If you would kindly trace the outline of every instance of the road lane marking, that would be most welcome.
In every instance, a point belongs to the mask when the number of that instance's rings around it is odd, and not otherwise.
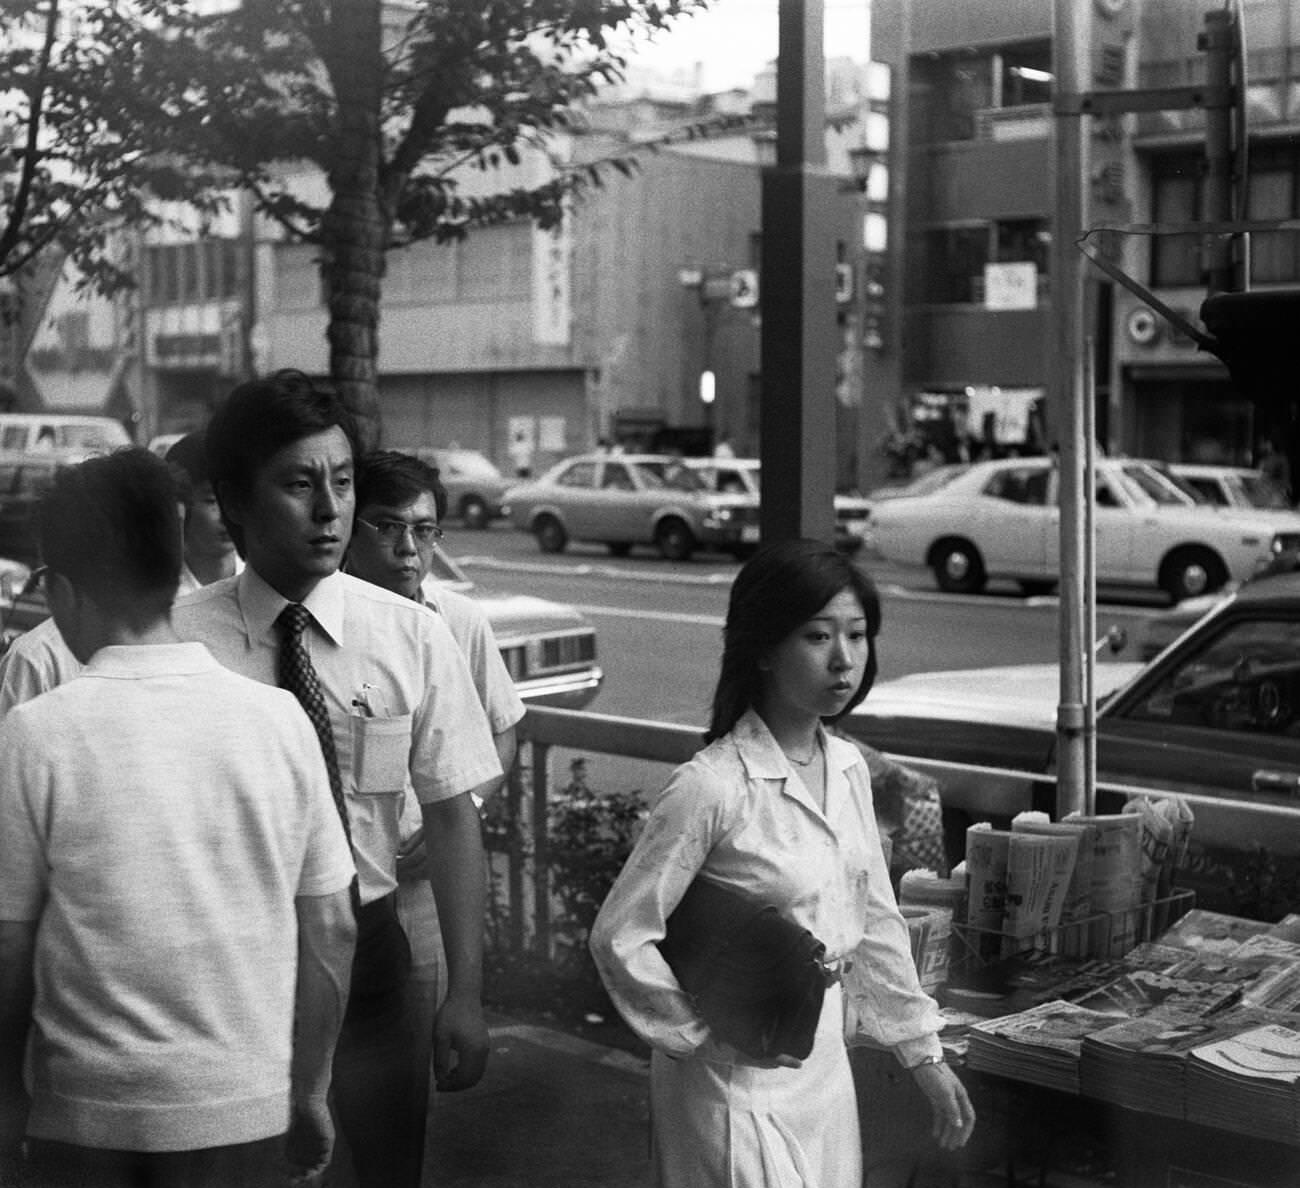
[[[725,619],[721,616],[665,611],[648,611],[617,607],[586,604],[570,604],[579,612],[595,616],[653,620],[705,626],[721,627],[725,625]]]
[[[641,571],[627,567],[584,563],[576,565],[560,565],[502,559],[485,555],[465,555],[454,558],[463,566],[560,577],[593,576],[662,583],[717,586],[731,584],[735,576],[734,572],[713,572],[702,574],[693,574],[674,571]]]

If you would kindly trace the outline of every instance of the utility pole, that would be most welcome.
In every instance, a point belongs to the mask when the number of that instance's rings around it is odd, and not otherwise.
[[[1057,720],[1057,815],[1089,810],[1093,780],[1089,780],[1085,667],[1091,658],[1091,640],[1085,638],[1086,600],[1096,596],[1085,580],[1082,517],[1085,501],[1083,455],[1090,444],[1083,441],[1083,357],[1084,343],[1083,258],[1075,245],[1085,226],[1083,180],[1086,176],[1086,146],[1084,119],[1074,99],[1085,90],[1090,74],[1091,6],[1072,0],[1054,0],[1053,67],[1055,93],[1054,214],[1052,226],[1051,283],[1053,346],[1051,388],[1060,422],[1058,479],[1060,552],[1060,689]]]
[[[823,42],[824,0],[780,0],[777,75],[777,163],[762,174],[761,343],[761,457],[763,474],[761,529],[763,541],[803,536],[833,540],[835,360],[839,348],[835,300],[835,244],[826,229],[832,225],[831,187],[826,168]]]

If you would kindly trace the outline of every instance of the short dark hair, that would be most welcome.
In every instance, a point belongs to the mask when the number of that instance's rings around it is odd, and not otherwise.
[[[757,704],[761,690],[760,660],[772,649],[813,616],[841,591],[850,590],[862,603],[871,648],[862,682],[843,711],[828,721],[837,721],[865,698],[879,670],[874,642],[881,626],[881,608],[875,585],[869,575],[840,551],[822,541],[798,538],[766,544],[742,567],[732,585],[724,631],[724,650],[706,740],[711,741],[729,732],[747,710]]]
[[[38,508],[37,526],[42,562],[52,571],[62,575],[106,612],[139,629],[166,615],[177,592],[183,552],[174,481],[165,462],[144,448],[129,448],[93,458],[61,471]]]
[[[285,369],[266,377],[249,381],[234,388],[215,410],[205,432],[205,451],[208,476],[221,502],[223,488],[240,496],[247,495],[260,468],[280,450],[303,438],[337,427],[344,432],[355,460],[361,454],[358,419],[333,386],[297,370]],[[230,520],[222,501],[223,519],[241,555],[244,550],[243,531]]]
[[[374,504],[396,507],[411,503],[426,493],[433,495],[439,522],[445,519],[448,507],[448,496],[438,468],[413,455],[391,450],[376,450],[360,458],[356,480],[356,505],[358,509]]]
[[[195,487],[210,482],[205,445],[205,431],[197,430],[180,437],[166,452],[164,458],[175,480],[179,497],[188,506],[193,502]]]

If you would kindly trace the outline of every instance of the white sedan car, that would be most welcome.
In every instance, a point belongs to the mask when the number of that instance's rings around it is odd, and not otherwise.
[[[1028,593],[1046,592],[1060,578],[1058,472],[1051,457],[1031,457],[976,463],[936,491],[877,502],[872,510],[877,550],[885,560],[930,567],[943,591],[979,593],[990,578],[1013,578]],[[1199,506],[1148,463],[1130,459],[1098,459],[1095,519],[1097,582],[1164,589],[1176,601],[1214,590],[1231,580],[1246,581],[1289,552],[1300,550],[1300,516]]]

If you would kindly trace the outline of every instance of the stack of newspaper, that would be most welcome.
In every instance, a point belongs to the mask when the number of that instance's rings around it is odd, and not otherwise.
[[[1116,1015],[1087,1009],[1062,1000],[1055,1000],[1003,1017],[985,1020],[973,1026],[969,1032],[968,1064],[973,1069],[1076,1094],[1080,1091],[1079,1062],[1084,1036],[1115,1024]]]
[[[1119,1021],[1083,1038],[1080,1065],[1080,1084],[1082,1093],[1124,1107],[1179,1119],[1185,1116],[1185,1079],[1191,1051],[1209,1042],[1235,1036],[1251,1028],[1273,1022],[1295,1023],[1295,1018],[1247,1006],[1236,1006],[1204,1019],[1171,1018],[1158,1010],[1145,1016]]]
[[[1195,1047],[1188,1060],[1185,1087],[1186,1117],[1191,1122],[1255,1135],[1293,1145],[1300,1141],[1300,1031],[1273,1022]]]

